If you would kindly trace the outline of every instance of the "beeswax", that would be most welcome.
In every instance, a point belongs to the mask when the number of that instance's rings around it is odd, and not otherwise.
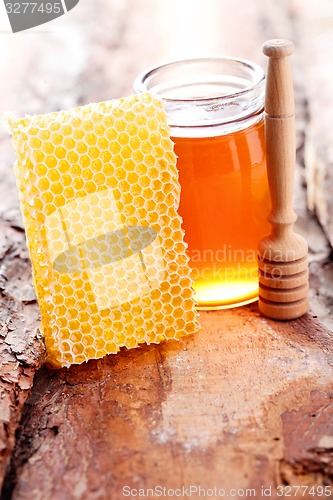
[[[180,194],[176,165],[176,160],[164,111],[160,101],[149,94],[142,94],[122,99],[94,104],[70,110],[16,120],[8,118],[9,127],[13,136],[17,159],[15,169],[21,206],[32,265],[34,283],[42,316],[41,328],[45,338],[48,363],[56,368],[115,353],[123,346],[131,349],[141,343],[159,342],[166,339],[177,339],[198,329],[192,285],[180,217],[177,212]]]

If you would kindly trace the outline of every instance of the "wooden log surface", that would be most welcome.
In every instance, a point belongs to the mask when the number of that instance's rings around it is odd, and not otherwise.
[[[291,38],[300,48],[294,57],[298,126],[298,159],[295,204],[299,216],[298,229],[308,239],[310,250],[311,314],[296,322],[278,323],[261,319],[255,306],[231,311],[205,313],[201,315],[202,329],[199,334],[180,342],[145,347],[55,373],[39,368],[43,358],[43,346],[38,334],[38,307],[34,296],[12,170],[13,155],[8,135],[1,133],[0,270],[1,311],[0,358],[0,481],[7,475],[1,498],[22,499],[121,498],[124,484],[135,486],[197,484],[230,488],[273,486],[279,484],[332,484],[332,337],[325,325],[332,329],[332,275],[331,248],[315,217],[308,214],[306,207],[304,148],[309,138],[314,156],[325,135],[324,127],[315,135],[309,132],[311,119],[318,125],[321,106],[330,109],[310,88],[312,76],[304,80],[304,66],[309,71],[309,55],[304,46],[304,35],[308,21],[297,0],[266,1],[256,0],[240,4],[232,0],[191,1],[101,0],[97,2],[82,2],[68,15],[32,33],[3,36],[0,111],[11,110],[18,114],[39,113],[128,94],[137,73],[152,64],[169,59],[211,54],[225,54],[248,58],[265,65],[260,46],[265,39],[277,37]],[[320,151],[320,164],[329,165],[329,148]],[[324,0],[308,1],[316,5],[325,4]],[[35,384],[25,405],[36,372]]]
[[[332,165],[333,161],[332,145],[333,141],[333,130],[331,126],[332,100],[333,76],[333,66],[329,63],[330,49],[333,45],[333,6],[329,0],[322,1],[318,4],[315,0],[311,0],[305,4],[299,0],[295,0],[295,10],[296,28],[300,34],[300,46],[304,60],[304,75],[306,79],[306,95],[309,112],[309,120],[305,129],[306,137],[305,164],[308,187],[308,200],[309,208],[316,213],[332,246],[333,243],[333,205],[332,201],[333,179]]]
[[[28,499],[101,498],[122,499],[123,487],[146,488],[162,485],[169,488],[199,484],[204,488],[218,486],[225,488],[259,488],[280,484],[312,485],[333,484],[332,465],[326,462],[331,453],[333,429],[333,394],[330,390],[333,373],[332,335],[309,316],[291,323],[278,323],[263,319],[254,307],[247,307],[233,311],[201,313],[202,332],[185,340],[128,351],[77,367],[52,373],[43,369],[37,376],[33,392],[26,405],[11,470],[16,484],[13,498]]]
[[[23,406],[33,383],[35,372],[41,365],[44,348],[42,341],[36,335],[39,317],[35,296],[31,283],[30,265],[28,258],[27,251],[24,247],[24,237],[22,231],[17,235],[17,229],[11,228],[3,224],[0,228],[0,253],[1,257],[0,280],[0,295],[1,299],[0,318],[1,325],[0,334],[0,472],[0,478],[4,477],[10,454],[14,446],[14,433],[20,421]]]

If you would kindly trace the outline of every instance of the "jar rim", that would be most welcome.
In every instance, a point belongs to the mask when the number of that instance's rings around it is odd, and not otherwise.
[[[220,135],[245,128],[261,119],[264,106],[264,93],[265,73],[259,65],[245,59],[219,56],[221,57],[206,57],[178,60],[154,66],[139,74],[134,82],[134,89],[136,93],[150,92],[161,99],[167,118],[173,136],[201,137],[211,133]]]
[[[219,56],[214,56],[210,57],[206,57],[183,59],[172,61],[152,66],[146,70],[141,72],[135,79],[133,87],[136,93],[143,93],[151,90],[146,85],[147,80],[161,70],[184,65],[188,65],[194,63],[238,63],[252,71],[253,75],[256,78],[247,87],[233,92],[214,95],[207,97],[172,97],[172,98],[161,95],[158,96],[164,101],[169,102],[182,102],[186,103],[193,102],[207,102],[218,99],[227,101],[231,98],[237,98],[249,93],[262,84],[265,79],[265,74],[263,70],[258,64],[242,58]]]

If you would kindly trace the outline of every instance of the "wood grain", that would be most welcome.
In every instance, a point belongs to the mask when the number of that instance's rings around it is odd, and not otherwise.
[[[280,323],[262,318],[254,306],[232,311],[201,313],[202,332],[184,340],[122,352],[118,355],[53,373],[43,370],[39,373],[32,393],[26,405],[12,465],[16,484],[13,499],[72,498],[122,499],[123,487],[145,488],[160,484],[171,489],[198,483],[203,487],[239,488],[269,486],[281,484],[291,477],[290,484],[296,484],[300,481],[333,484],[331,470],[326,461],[329,448],[323,455],[319,452],[332,435],[333,409],[330,391],[333,372],[332,335],[310,316],[290,323]]]
[[[332,93],[333,83],[333,72],[332,65],[328,64],[328,60],[333,42],[333,10],[332,3],[328,0],[322,0],[318,3],[314,0],[310,0],[305,4],[300,0],[292,0],[295,23],[295,28],[298,32],[300,49],[303,54],[303,78],[309,112],[309,119],[306,129],[306,143],[305,158],[308,200],[309,209],[316,213],[326,233],[331,245],[333,245],[333,206],[332,201],[333,177],[332,168],[333,156],[332,152],[333,130],[331,126],[331,120],[333,101]]]

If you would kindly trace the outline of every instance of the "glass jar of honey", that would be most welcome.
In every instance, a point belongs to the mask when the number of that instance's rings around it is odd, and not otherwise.
[[[270,209],[270,202],[266,170],[263,115],[264,97],[264,73],[259,66],[246,60],[227,58],[206,58],[179,61],[152,68],[138,76],[135,82],[135,92],[149,91],[161,97],[168,119],[175,147],[181,192],[179,212],[182,217],[198,307],[200,309],[219,309],[247,304],[258,298],[257,243],[270,229],[267,219]]]

